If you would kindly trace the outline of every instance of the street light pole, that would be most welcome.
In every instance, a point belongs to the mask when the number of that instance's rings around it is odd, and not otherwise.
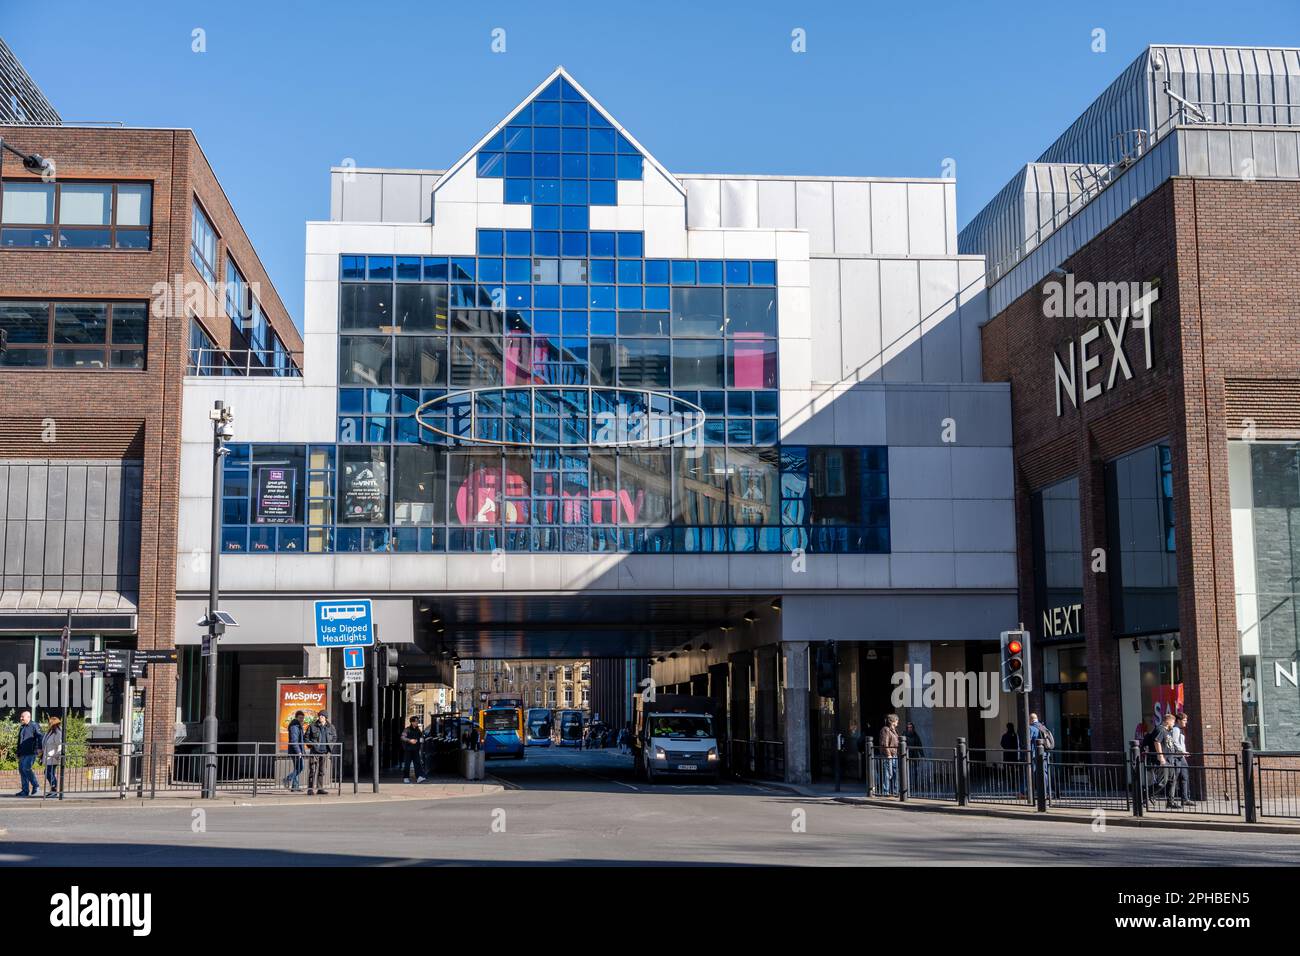
[[[216,797],[218,732],[217,701],[218,659],[218,639],[225,627],[218,618],[219,594],[220,528],[223,485],[223,459],[229,453],[224,444],[233,438],[233,410],[225,406],[224,401],[216,400],[210,415],[213,425],[213,460],[210,559],[209,606],[206,616],[208,652],[205,660],[206,698],[204,725],[205,758],[202,795],[205,799]]]

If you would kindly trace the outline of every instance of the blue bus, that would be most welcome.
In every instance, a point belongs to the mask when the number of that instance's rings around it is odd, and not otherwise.
[[[485,758],[498,756],[522,758],[525,754],[525,739],[524,712],[521,702],[515,699],[503,699],[490,702],[487,707],[478,711],[478,722]]]
[[[563,747],[574,747],[581,748],[583,743],[583,736],[584,716],[582,710],[559,710],[558,719],[558,730],[557,745]]]
[[[529,708],[526,717],[527,746],[533,746],[550,747],[554,718],[551,710],[546,708]]]

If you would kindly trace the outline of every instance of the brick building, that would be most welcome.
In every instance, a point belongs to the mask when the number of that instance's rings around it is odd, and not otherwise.
[[[302,341],[191,130],[22,125],[0,127],[5,144],[22,153],[42,155],[54,165],[41,176],[9,153],[0,185],[0,393],[0,549],[4,566],[0,599],[0,670],[58,669],[57,634],[71,610],[75,650],[116,647],[146,649],[174,647],[182,382],[187,374],[297,375]],[[177,668],[156,665],[135,686],[134,704],[148,717],[134,732],[169,742],[182,702],[175,699],[180,670],[199,670],[198,654],[183,654]],[[96,737],[116,738],[124,712],[122,678],[103,680],[85,706]]]
[[[1267,752],[1300,748],[1300,699],[1295,670],[1300,641],[1295,592],[1300,566],[1300,206],[1298,50],[1151,47],[1034,163],[1029,164],[961,234],[962,250],[988,256],[991,318],[982,331],[985,376],[1011,384],[1021,616],[1035,639],[1033,705],[1053,729],[1061,747],[1084,750],[1121,748],[1166,708],[1188,710],[1192,751],[1231,752],[1247,739]]]

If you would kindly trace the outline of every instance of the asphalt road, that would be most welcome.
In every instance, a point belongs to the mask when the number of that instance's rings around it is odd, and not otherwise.
[[[508,787],[502,792],[454,799],[274,806],[215,806],[198,810],[187,808],[65,806],[15,807],[0,797],[0,866],[265,865],[412,865],[457,863],[782,864],[1096,865],[1217,866],[1300,863],[1300,836],[1108,827],[1102,833],[1085,824],[968,817],[845,804],[749,783],[646,785],[633,776],[630,759],[611,752],[531,749],[524,761],[492,761],[487,771]]]

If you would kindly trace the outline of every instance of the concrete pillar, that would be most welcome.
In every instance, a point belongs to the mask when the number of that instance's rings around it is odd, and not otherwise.
[[[809,710],[810,704],[809,641],[784,642],[780,645],[785,657],[784,728],[785,782],[793,784],[806,784],[811,783]]]
[[[914,682],[913,693],[919,694],[921,688],[915,686],[915,681],[918,671],[923,681],[925,675],[932,669],[931,646],[930,642],[908,642],[906,646],[907,661],[906,665],[909,679]],[[918,707],[907,706],[905,721],[912,722],[926,747],[932,747],[936,745],[934,737],[934,714],[932,709],[924,706]],[[905,722],[899,729],[905,731]],[[951,743],[944,742],[943,746],[951,746]]]
[[[311,646],[303,646],[303,669],[302,676],[307,677],[323,678],[330,676],[330,662],[329,657],[330,649]]]

